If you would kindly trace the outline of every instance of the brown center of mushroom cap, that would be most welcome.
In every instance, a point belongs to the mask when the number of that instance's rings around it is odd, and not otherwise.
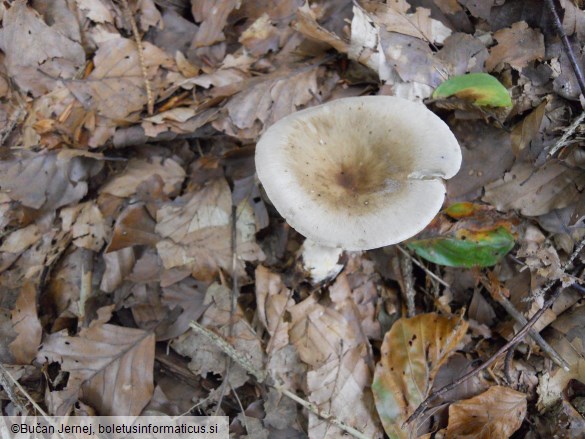
[[[316,201],[336,210],[348,210],[360,214],[374,211],[381,202],[387,203],[393,197],[398,198],[407,185],[407,177],[413,170],[414,159],[410,155],[409,140],[412,135],[395,126],[384,130],[374,129],[373,124],[357,107],[352,122],[355,126],[348,136],[348,129],[341,130],[327,115],[314,117],[309,120],[297,120],[293,129],[289,134],[288,145],[291,171],[298,184]]]

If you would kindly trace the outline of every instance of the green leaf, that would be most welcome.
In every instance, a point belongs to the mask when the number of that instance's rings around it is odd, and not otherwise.
[[[433,99],[445,98],[453,96],[472,102],[478,106],[501,107],[510,107],[512,103],[508,90],[494,77],[486,73],[472,73],[463,75],[456,76],[444,82],[433,92]]]
[[[504,226],[492,230],[484,231],[472,231],[463,229],[458,231],[455,237],[443,237],[418,240],[406,245],[423,258],[436,264],[454,267],[486,267],[494,265],[514,247],[514,237]]]

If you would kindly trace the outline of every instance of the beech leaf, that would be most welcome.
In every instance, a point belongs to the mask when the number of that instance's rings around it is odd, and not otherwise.
[[[440,367],[455,350],[465,335],[468,325],[465,321],[456,317],[449,318],[432,313],[428,313],[409,318],[400,318],[385,335],[381,350],[381,359],[376,368],[372,386],[376,407],[386,432],[391,439],[408,438],[412,432],[402,429],[402,425],[424,399],[428,396],[435,377]]]

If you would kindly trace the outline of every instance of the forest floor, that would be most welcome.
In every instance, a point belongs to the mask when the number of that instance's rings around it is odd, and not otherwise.
[[[585,430],[585,308],[583,280],[585,229],[584,69],[585,15],[582,1],[490,0],[319,0],[7,0],[0,3],[0,406],[3,414],[94,415],[228,415],[232,437],[281,438],[391,437],[578,438]],[[447,181],[444,208],[423,232],[404,243],[366,251],[318,253],[275,209],[257,179],[254,158],[256,142],[271,125],[293,112],[341,98],[388,94],[424,104],[449,126],[461,146],[463,160],[459,173]],[[479,72],[481,80],[462,86],[462,75]],[[455,92],[435,91],[449,79]]]

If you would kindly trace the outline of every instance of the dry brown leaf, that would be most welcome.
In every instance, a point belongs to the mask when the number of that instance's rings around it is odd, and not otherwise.
[[[307,373],[307,384],[310,392],[309,400],[315,404],[324,412],[332,414],[338,419],[362,432],[366,437],[375,438],[382,438],[383,434],[378,420],[374,414],[374,401],[369,388],[373,374],[364,358],[368,356],[366,344],[345,350],[341,345],[337,355],[317,369]],[[341,431],[327,421],[311,413],[309,417],[309,437],[320,438],[340,438]],[[350,335],[341,333],[339,335],[341,339]]]
[[[16,333],[16,338],[10,343],[9,349],[14,359],[14,364],[30,364],[32,360],[36,357],[39,346],[41,342],[42,332],[42,328],[37,313],[37,288],[32,282],[27,281],[20,290],[12,314],[13,331]]]
[[[49,315],[57,317],[55,323],[58,324],[60,317],[67,318],[80,316],[79,303],[82,272],[82,268],[84,264],[84,250],[79,248],[73,248],[71,252],[67,252],[59,261],[53,269],[47,286],[40,299],[41,307],[45,316]]]
[[[106,253],[119,250],[128,247],[136,245],[141,245],[154,246],[161,239],[154,232],[156,223],[145,208],[143,203],[137,203],[126,207],[120,214],[116,221],[110,242],[105,251]]]
[[[206,309],[204,303],[204,289],[202,285],[198,283],[193,279],[188,278],[162,289],[163,293],[161,299],[161,303],[172,310],[179,306],[182,311],[170,324],[157,328],[157,340],[166,340],[174,338],[182,334],[188,330],[190,322],[198,320]]]
[[[355,307],[347,302],[338,305],[339,311],[319,305],[312,295],[302,302],[288,309],[292,318],[289,333],[290,341],[296,348],[301,359],[310,366],[307,381],[310,401],[316,404],[320,410],[333,414],[336,418],[363,432],[368,437],[382,437],[382,431],[373,412],[373,401],[369,387],[371,380],[371,360],[367,341],[353,322],[359,322],[359,315]],[[341,430],[313,414],[309,414],[309,437],[330,438],[339,437]]]
[[[569,371],[560,368],[544,372],[539,378],[539,384],[537,390],[539,395],[537,407],[541,410],[549,409],[567,394],[567,387],[571,381],[585,382],[585,336],[583,332],[585,325],[585,316],[582,303],[569,309],[559,316],[551,325],[553,329],[548,332],[546,339],[559,354],[569,365]]]
[[[102,162],[81,156],[70,158],[60,156],[54,153],[40,153],[34,154],[23,151],[21,156],[0,162],[0,187],[11,199],[31,208],[47,211],[53,210],[65,205],[77,202],[87,194],[87,180],[98,173],[102,166]]]
[[[279,36],[277,28],[271,23],[269,15],[266,13],[262,15],[247,28],[242,34],[239,39],[240,43],[249,50],[252,55],[257,56],[263,55],[270,51],[277,51],[279,44]]]
[[[65,232],[70,232],[73,239],[73,243],[78,247],[99,252],[102,248],[107,240],[109,233],[109,229],[99,208],[94,202],[86,202],[72,207],[68,207],[61,210],[60,215],[62,219],[62,227]]]
[[[379,298],[384,289],[379,274],[375,272],[374,263],[360,255],[350,255],[343,271],[329,288],[329,294],[337,309],[346,309],[350,306],[355,305],[360,319],[352,322],[359,332],[363,332],[368,339],[381,339],[382,334],[378,315]],[[349,316],[345,317],[350,321]]]
[[[41,232],[36,224],[31,224],[29,226],[16,230],[8,235],[0,247],[0,252],[14,253],[18,254],[24,251],[39,240],[41,236]]]
[[[36,359],[41,364],[57,362],[61,371],[70,373],[64,390],[47,391],[46,402],[50,412],[58,416],[66,415],[78,399],[93,407],[100,416],[138,416],[152,397],[154,387],[153,382],[154,355],[155,339],[154,334],[137,329],[120,327],[95,321],[93,325],[81,331],[78,336],[70,337],[64,332],[55,333],[46,337]]]
[[[310,65],[292,70],[285,68],[250,83],[249,86],[235,96],[226,104],[227,116],[213,122],[214,127],[241,138],[256,138],[261,131],[283,117],[297,110],[302,106],[308,104],[319,93],[317,78],[323,74],[322,68]]]
[[[77,5],[87,18],[96,23],[114,23],[114,16],[117,15],[113,8],[113,5],[105,0],[76,0]]]
[[[573,283],[574,279],[570,276],[561,268],[562,264],[558,254],[552,243],[547,241],[543,233],[536,227],[532,225],[528,225],[524,234],[519,241],[520,247],[517,252],[516,256],[523,259],[525,263],[529,268],[533,276],[537,277],[531,281],[531,290],[548,281],[555,279],[563,280],[563,284],[569,285]]]
[[[389,4],[371,1],[361,1],[360,3],[365,10],[369,12],[371,18],[378,24],[386,29],[387,31],[415,37],[424,41],[428,44],[433,43],[442,44],[452,31],[440,22],[430,17],[431,11],[425,8],[417,7],[414,13],[407,13],[411,6],[404,0],[388,3]]]
[[[521,154],[541,132],[541,127],[547,103],[545,100],[526,117],[513,128],[510,138],[512,143],[511,147],[516,157],[519,157]]]
[[[401,427],[406,420],[429,394],[440,367],[454,351],[465,336],[468,323],[457,317],[448,318],[432,313],[428,313],[409,318],[402,318],[393,324],[392,329],[384,336],[381,361],[377,364],[372,387],[378,412],[387,434],[392,438],[407,438],[415,432],[416,426],[410,425],[405,431]]]
[[[510,135],[507,131],[481,121],[457,120],[452,129],[462,148],[463,160],[462,167],[456,176],[447,182],[447,195],[450,200],[457,201],[465,200],[469,201],[477,199],[483,192],[483,186],[498,179],[502,178],[506,170],[510,168],[514,162],[514,155],[511,149]]]
[[[189,367],[195,374],[205,376],[209,373],[215,373],[226,377],[226,366],[225,355],[219,347],[204,336],[191,330],[171,341],[171,345],[179,354],[192,358]],[[231,290],[217,284],[212,284],[207,290],[204,303],[209,306],[199,323],[227,339],[230,329]],[[230,340],[233,347],[240,353],[258,370],[263,370],[263,350],[259,339],[245,318],[241,306],[237,305],[235,315],[231,318],[233,334]],[[229,384],[235,389],[243,385],[248,379],[246,371],[235,363],[230,370],[229,377]]]
[[[486,62],[486,67],[488,71],[501,71],[507,64],[517,70],[524,68],[531,61],[544,59],[545,51],[543,34],[537,29],[533,29],[529,28],[526,22],[522,21],[513,24],[510,28],[500,30],[493,35],[494,39],[498,41],[498,44],[490,49],[490,55]]]
[[[38,96],[52,90],[59,79],[69,79],[75,76],[85,63],[85,53],[79,38],[79,28],[76,36],[63,34],[63,26],[58,25],[48,26],[34,9],[27,6],[27,0],[16,0],[7,10],[4,16],[3,27],[0,31],[0,47],[6,55],[5,62],[7,70],[13,79],[23,90],[32,92],[33,95]]]
[[[128,197],[135,194],[139,186],[154,175],[159,175],[164,184],[163,189],[164,193],[168,195],[175,195],[179,190],[186,175],[185,171],[177,162],[170,158],[163,158],[154,156],[147,159],[131,159],[125,168],[120,174],[116,175],[109,181],[101,187],[100,192],[106,193],[120,197]]]
[[[218,42],[224,41],[225,37],[223,30],[227,22],[227,19],[232,10],[239,8],[240,2],[237,0],[228,0],[220,2],[213,0],[203,0],[199,1],[192,1],[192,12],[195,20],[201,24],[193,40],[193,47],[196,48],[211,45]]]
[[[492,386],[485,392],[473,398],[452,404],[449,408],[449,423],[446,430],[447,437],[455,437],[463,439],[508,439],[514,432],[520,428],[526,414],[527,408],[526,394],[501,386]]]
[[[348,43],[344,41],[338,36],[319,25],[316,15],[307,2],[302,7],[297,10],[296,15],[297,20],[294,26],[295,30],[299,32],[310,39],[328,44],[340,53],[347,53],[349,49]]]
[[[459,0],[459,3],[468,9],[471,14],[475,17],[485,19],[483,20],[489,21],[491,8],[494,6],[495,0],[484,0],[480,1],[474,0]]]
[[[518,210],[525,216],[536,216],[545,214],[553,210],[568,206],[578,198],[585,184],[585,176],[581,170],[568,168],[558,161],[550,161],[535,171],[533,164],[519,162],[514,165],[510,171],[506,173],[502,179],[489,184],[485,188],[484,201],[491,204],[501,211]]]
[[[100,46],[93,59],[95,68],[86,80],[70,81],[65,84],[86,109],[93,109],[99,115],[116,120],[123,120],[129,117],[133,113],[140,111],[147,104],[147,99],[142,71],[137,49],[133,39],[115,38],[104,41]],[[148,43],[143,42],[144,49],[143,54],[145,65],[150,76],[161,65],[174,62],[163,51]]]
[[[225,179],[214,179],[198,191],[188,194],[162,206],[157,212],[157,224],[155,231],[163,238],[157,245],[157,249],[166,269],[177,268],[188,268],[195,278],[201,280],[212,280],[220,269],[232,272],[231,227],[231,192]],[[255,239],[256,230],[252,210],[247,204],[241,203],[238,209],[237,232],[237,275],[244,276],[244,261],[262,260],[264,256]]]
[[[135,257],[133,248],[129,247],[117,251],[111,252],[102,255],[105,263],[105,269],[101,280],[100,287],[101,290],[107,292],[112,292],[121,285],[125,278],[129,275],[133,268],[135,263]]]
[[[282,430],[286,428],[294,425],[297,417],[297,409],[296,402],[286,397],[280,392],[273,388],[270,388],[264,402],[264,409],[266,413],[264,420],[265,425],[272,427],[278,430]]]

